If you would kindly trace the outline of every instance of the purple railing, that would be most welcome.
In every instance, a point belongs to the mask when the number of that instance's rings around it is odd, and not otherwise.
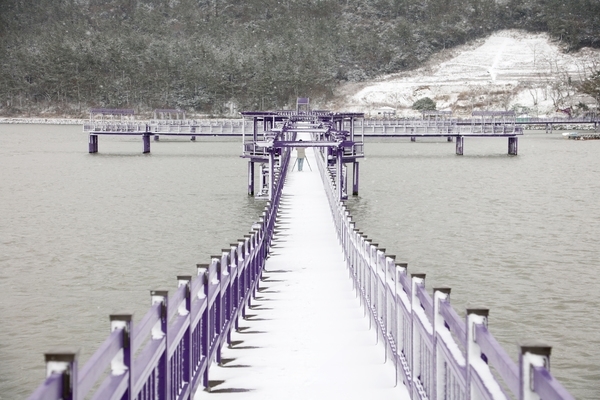
[[[397,379],[401,379],[408,389],[412,399],[469,399],[570,400],[574,399],[559,382],[554,379],[549,371],[550,346],[521,344],[519,362],[515,363],[489,332],[487,328],[488,309],[470,308],[466,310],[466,318],[460,318],[450,303],[450,288],[442,287],[433,289],[433,297],[425,290],[425,274],[408,274],[407,264],[396,263],[394,255],[386,255],[384,250],[356,228],[351,216],[339,198],[334,177],[330,169],[326,167],[326,158],[317,152],[317,163],[323,179],[333,217],[345,255],[350,277],[365,309],[385,344],[386,354],[395,364],[397,371]]]
[[[212,362],[221,362],[221,347],[231,343],[231,331],[238,328],[238,319],[245,316],[245,309],[255,295],[274,232],[275,222],[291,151],[286,149],[278,160],[280,168],[273,180],[273,201],[267,202],[260,221],[249,234],[211,258],[210,264],[198,264],[196,276],[178,276],[178,289],[171,295],[166,291],[151,291],[152,306],[143,319],[134,325],[131,314],[111,315],[109,336],[79,372],[76,352],[46,353],[46,379],[28,400],[127,399],[160,399],[170,400],[191,399],[198,387],[208,387],[208,373]]]

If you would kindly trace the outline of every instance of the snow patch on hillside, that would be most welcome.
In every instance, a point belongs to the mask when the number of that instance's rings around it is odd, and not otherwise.
[[[383,76],[374,81],[344,84],[340,88],[336,99],[329,108],[338,111],[355,111],[372,113],[378,108],[386,106],[396,108],[398,116],[412,116],[416,114],[410,107],[419,98],[429,97],[436,101],[438,110],[452,110],[455,115],[470,115],[473,110],[514,110],[542,116],[554,114],[557,108],[575,107],[580,101],[594,107],[594,99],[578,96],[572,84],[587,77],[592,70],[600,69],[600,50],[584,49],[572,54],[563,53],[557,44],[545,34],[534,34],[516,30],[506,30],[494,33],[486,39],[480,40],[442,52],[418,70]]]

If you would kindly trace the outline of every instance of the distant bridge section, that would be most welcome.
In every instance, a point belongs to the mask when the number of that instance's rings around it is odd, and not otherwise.
[[[474,111],[471,119],[466,120],[451,118],[451,112],[445,111],[424,111],[421,119],[368,120],[364,120],[360,128],[363,135],[370,137],[409,137],[413,142],[418,137],[446,137],[450,141],[456,140],[456,155],[464,155],[464,137],[504,137],[508,139],[508,155],[518,155],[518,141],[517,136],[523,135],[523,129],[516,124],[514,112],[490,111]]]
[[[300,147],[312,147],[326,150],[329,165],[335,178],[339,199],[347,198],[349,190],[347,180],[347,164],[352,163],[352,195],[358,194],[359,176],[359,159],[364,157],[364,136],[355,132],[355,122],[364,119],[364,113],[336,113],[328,111],[309,109],[309,98],[298,98],[297,111],[255,111],[243,112],[244,126],[250,125],[251,129],[243,134],[243,158],[248,159],[248,195],[255,195],[255,164],[260,165],[260,189],[256,195],[271,199],[273,180],[276,179],[282,152]],[[298,132],[309,136],[310,140],[301,141],[296,139]]]
[[[190,119],[186,117],[185,111],[177,109],[156,109],[151,120],[136,120],[133,109],[90,109],[90,120],[84,124],[83,129],[89,136],[89,153],[98,153],[98,136],[103,135],[125,135],[140,136],[143,141],[143,153],[150,153],[150,137],[157,141],[162,136],[189,137],[193,142],[197,137],[213,136],[248,137],[247,133],[256,131],[260,124],[263,124],[259,136],[267,129],[267,123],[271,128],[293,117],[297,121],[337,124],[336,129],[365,137],[406,137],[415,142],[417,138],[432,137],[446,137],[450,143],[456,140],[456,155],[464,155],[464,137],[503,137],[508,139],[508,155],[518,155],[518,136],[523,135],[523,126],[544,126],[548,134],[557,126],[566,126],[573,127],[589,125],[597,132],[600,127],[600,118],[596,116],[565,118],[517,118],[513,111],[473,111],[471,118],[465,119],[452,117],[452,111],[424,111],[421,118],[389,119],[365,119],[362,113],[336,113],[324,110],[309,110],[308,103],[299,102],[296,110],[264,111],[243,112],[241,119]]]

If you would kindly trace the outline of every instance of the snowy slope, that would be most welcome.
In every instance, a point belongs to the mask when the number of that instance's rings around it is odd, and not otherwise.
[[[347,110],[369,112],[381,106],[395,107],[402,116],[413,113],[410,107],[416,100],[428,96],[437,102],[438,109],[453,110],[455,114],[470,114],[473,109],[510,109],[517,105],[527,107],[538,114],[553,113],[558,106],[565,108],[583,101],[593,105],[593,100],[575,96],[573,85],[568,86],[568,78],[575,82],[584,78],[594,69],[600,69],[600,50],[584,49],[575,54],[562,53],[557,43],[552,42],[546,34],[534,34],[510,30],[493,33],[489,38],[442,52],[420,69],[381,77],[375,81],[345,84],[340,88],[337,100],[329,107],[336,110]]]

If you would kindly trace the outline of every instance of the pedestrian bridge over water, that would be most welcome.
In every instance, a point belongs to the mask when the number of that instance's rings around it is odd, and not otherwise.
[[[425,274],[409,273],[407,265],[398,261],[356,227],[344,203],[344,162],[357,162],[362,144],[343,128],[343,120],[355,115],[330,116],[330,121],[308,111],[278,120],[273,115],[251,114],[255,127],[260,120],[268,133],[259,137],[253,132],[252,146],[245,146],[244,157],[266,161],[267,202],[262,217],[249,234],[212,256],[209,264],[198,264],[196,276],[178,276],[178,286],[173,292],[151,291],[152,304],[147,314],[135,325],[131,314],[111,315],[110,334],[90,360],[80,370],[76,352],[47,352],[47,378],[29,399],[185,399],[211,397],[262,398],[346,398],[363,397],[401,399],[573,399],[549,372],[550,346],[526,342],[520,346],[519,363],[515,363],[487,329],[488,309],[468,308],[463,319],[450,304],[450,287],[433,288],[432,294],[425,288]],[[301,138],[313,171],[292,171],[293,147],[298,145]]]
[[[451,112],[424,112],[422,119],[365,120],[363,113],[332,113],[328,111],[311,111],[312,117],[324,121],[330,120],[334,114],[338,130],[345,130],[358,137],[406,137],[414,141],[418,138],[446,137],[449,142],[456,141],[456,155],[464,155],[464,138],[469,137],[508,138],[508,155],[518,155],[518,136],[523,135],[523,129],[516,120],[514,112],[490,111],[474,112],[472,119],[464,120],[449,117]],[[143,141],[143,153],[150,153],[152,136],[156,142],[161,136],[172,137],[188,136],[194,142],[198,136],[245,136],[250,132],[257,133],[256,116],[269,132],[268,125],[295,117],[293,111],[245,112],[242,120],[200,120],[186,119],[183,110],[155,110],[153,120],[136,120],[132,109],[91,109],[90,120],[84,124],[84,131],[89,134],[89,153],[97,153],[99,148],[99,136],[111,135],[124,136],[141,136]]]

